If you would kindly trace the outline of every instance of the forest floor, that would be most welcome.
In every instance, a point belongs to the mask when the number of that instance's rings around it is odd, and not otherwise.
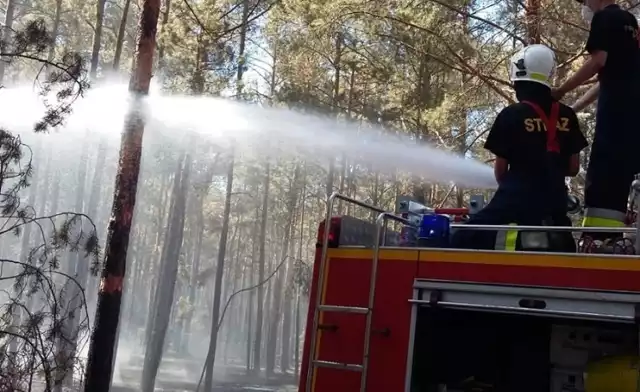
[[[295,378],[292,374],[279,374],[269,378],[262,376],[247,376],[243,365],[217,365],[214,371],[214,392],[292,392],[297,390]],[[191,360],[180,358],[168,358],[164,357],[156,381],[156,392],[190,392],[195,391],[201,374],[203,361]],[[139,392],[142,369],[142,361],[133,358],[127,362],[118,364],[112,392]]]

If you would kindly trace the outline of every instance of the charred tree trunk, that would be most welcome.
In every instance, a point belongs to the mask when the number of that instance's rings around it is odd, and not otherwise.
[[[126,118],[115,185],[112,213],[107,235],[104,268],[102,272],[94,327],[90,345],[86,373],[85,392],[108,392],[113,371],[114,355],[122,297],[122,283],[125,276],[126,260],[132,219],[134,212],[140,167],[142,144],[145,123],[137,106],[142,104],[142,96],[148,95],[151,77],[156,39],[156,33],[160,4],[160,0],[143,0],[139,23],[137,43],[136,66],[130,82],[129,89],[137,98]]]

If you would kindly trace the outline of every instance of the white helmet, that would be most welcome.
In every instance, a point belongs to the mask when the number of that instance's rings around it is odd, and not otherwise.
[[[513,56],[509,65],[510,79],[512,82],[521,81],[529,81],[539,83],[551,88],[551,81],[556,69],[556,62],[555,53],[549,47],[539,44],[527,46]]]

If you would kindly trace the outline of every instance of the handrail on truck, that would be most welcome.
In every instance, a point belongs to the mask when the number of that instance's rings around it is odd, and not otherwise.
[[[579,232],[596,232],[635,233],[637,228],[627,227],[613,227],[609,228],[605,227],[584,227],[562,226],[528,226],[506,225],[485,225],[463,224],[451,224],[450,228],[460,229],[484,231],[552,231],[556,232],[560,231]]]
[[[309,364],[307,370],[307,375],[305,388],[305,392],[311,392],[313,384],[313,376],[314,370],[318,367],[323,367],[336,368],[363,372],[361,384],[361,392],[364,392],[366,387],[366,365],[350,364],[344,364],[326,361],[320,361],[315,359],[317,349],[316,344],[319,319],[319,315],[321,311],[333,311],[366,314],[368,327],[370,332],[371,309],[372,303],[367,308],[324,305],[322,303],[322,289],[325,277],[324,274],[328,249],[329,235],[331,227],[331,216],[333,212],[335,199],[337,199],[352,203],[356,205],[380,214],[387,214],[384,210],[379,208],[335,192],[328,198],[325,220],[325,225],[322,243],[322,249],[319,268],[314,312],[309,354]],[[375,281],[374,270],[372,270],[372,281]],[[374,243],[379,244],[378,239]]]
[[[370,341],[372,326],[372,318],[375,296],[375,291],[377,279],[377,270],[379,262],[379,253],[381,245],[385,240],[386,234],[387,221],[391,220],[411,226],[411,221],[389,212],[383,212],[378,215],[375,223],[376,225],[373,256],[368,299],[368,311],[366,315],[366,320],[364,338],[364,350],[360,392],[365,392],[366,388],[370,348]],[[383,232],[385,235],[381,238]]]

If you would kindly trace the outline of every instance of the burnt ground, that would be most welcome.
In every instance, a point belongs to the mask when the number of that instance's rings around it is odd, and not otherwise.
[[[214,374],[214,392],[290,392],[297,391],[296,380],[293,374],[276,375],[269,378],[263,376],[247,376],[243,365],[217,365]],[[162,364],[156,380],[156,392],[191,392],[196,390],[202,369],[202,361],[179,358],[163,358]],[[128,361],[118,364],[112,392],[138,392],[142,368],[141,358],[132,358]]]

